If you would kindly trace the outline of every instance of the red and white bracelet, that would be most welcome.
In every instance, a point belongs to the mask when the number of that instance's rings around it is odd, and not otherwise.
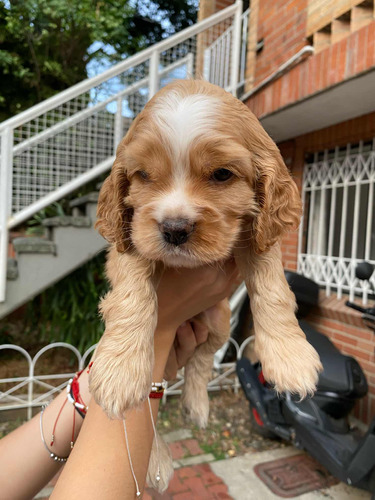
[[[163,382],[153,383],[155,382],[152,383],[151,390],[149,396],[149,398],[157,399],[161,399],[164,395],[164,391],[167,387],[167,382],[163,380]]]

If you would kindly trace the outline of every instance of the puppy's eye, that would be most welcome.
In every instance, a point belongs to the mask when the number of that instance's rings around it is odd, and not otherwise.
[[[221,168],[214,171],[211,177],[214,180],[218,182],[224,182],[230,179],[234,174],[229,170],[224,168]]]
[[[143,180],[149,180],[149,176],[147,172],[143,170],[138,170],[135,174]]]

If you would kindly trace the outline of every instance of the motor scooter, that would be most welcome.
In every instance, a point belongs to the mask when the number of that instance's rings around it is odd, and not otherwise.
[[[319,287],[312,280],[292,272],[285,272],[286,278],[297,299],[299,323],[308,340],[319,353],[324,370],[320,375],[316,391],[313,397],[300,400],[299,396],[288,393],[278,395],[263,377],[260,363],[253,364],[245,356],[237,362],[236,370],[243,390],[250,405],[250,414],[253,424],[260,433],[268,437],[277,436],[292,443],[297,447],[305,450],[327,469],[334,476],[350,485],[375,492],[375,416],[370,424],[366,433],[362,434],[350,424],[348,417],[356,402],[367,394],[368,388],[366,378],[359,364],[353,357],[344,355],[335,347],[328,337],[317,331],[303,319],[314,305],[318,305]],[[364,323],[375,332],[375,307],[364,308],[348,301],[346,305],[360,311],[363,315]],[[369,280],[374,270],[371,264],[365,262],[359,264],[356,270],[356,277],[362,280]]]

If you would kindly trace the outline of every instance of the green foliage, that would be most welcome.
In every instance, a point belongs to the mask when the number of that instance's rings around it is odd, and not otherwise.
[[[36,332],[41,340],[48,343],[59,341],[71,343],[82,352],[98,341],[103,333],[104,328],[98,312],[98,304],[100,299],[106,292],[108,287],[104,272],[105,252],[99,255],[38,296],[28,304],[25,319],[26,323],[25,328],[26,337],[35,337]]]
[[[47,0],[0,0],[0,120],[7,118],[86,78],[87,74],[87,66],[91,61],[105,58],[109,62],[117,61],[142,49],[170,34],[190,25],[196,18],[196,0],[132,0]]]
[[[63,202],[55,202],[50,205],[36,213],[31,219],[27,221],[27,227],[26,234],[29,236],[41,236],[45,234],[45,229],[42,224],[43,220],[52,217],[65,215],[65,211],[63,206]]]

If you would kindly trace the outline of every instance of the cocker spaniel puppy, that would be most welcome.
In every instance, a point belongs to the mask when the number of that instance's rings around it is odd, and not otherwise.
[[[304,397],[314,391],[321,365],[317,353],[307,341],[295,318],[295,299],[284,278],[279,242],[283,234],[298,225],[301,211],[301,203],[296,185],[291,178],[276,146],[247,107],[223,89],[203,81],[183,80],[167,85],[152,98],[135,120],[119,146],[111,173],[104,183],[99,197],[97,226],[100,232],[112,245],[108,255],[107,273],[112,288],[102,301],[100,308],[107,327],[97,349],[95,361],[90,374],[90,388],[93,396],[111,418],[123,418],[126,410],[138,406],[150,393],[153,358],[153,336],[157,320],[156,288],[164,266],[190,267],[221,262],[234,255],[236,263],[248,289],[256,334],[255,349],[262,363],[264,376],[279,392],[290,391]],[[214,314],[201,313],[199,320],[208,323],[210,332],[207,342],[199,347],[185,368],[185,384],[182,401],[192,420],[202,427],[206,425],[208,414],[208,399],[206,386],[211,374],[213,355],[228,338],[230,313],[226,301],[219,304]],[[165,476],[171,472],[167,452],[164,448]],[[169,477],[164,477],[159,489],[166,488]]]

